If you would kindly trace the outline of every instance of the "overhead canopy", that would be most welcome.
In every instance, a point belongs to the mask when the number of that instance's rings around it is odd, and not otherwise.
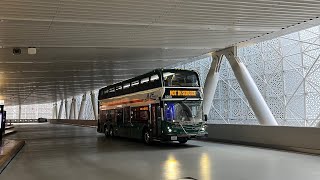
[[[47,0],[1,0],[0,5],[0,74],[0,92],[7,105],[51,102],[105,86],[112,83],[143,73],[155,68],[163,67],[194,58],[205,54],[213,50],[221,49],[233,45],[239,45],[271,38],[318,23],[317,19],[320,14],[320,1],[314,0],[245,0],[241,1],[231,0],[107,0],[63,0],[59,1]],[[28,56],[27,47],[37,47],[37,54]],[[13,55],[12,50],[15,46],[22,49],[21,55]]]

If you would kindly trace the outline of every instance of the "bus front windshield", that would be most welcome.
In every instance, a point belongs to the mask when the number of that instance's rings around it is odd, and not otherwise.
[[[180,122],[184,121],[191,122],[201,122],[202,120],[202,101],[168,101],[164,103],[165,119],[167,121]]]

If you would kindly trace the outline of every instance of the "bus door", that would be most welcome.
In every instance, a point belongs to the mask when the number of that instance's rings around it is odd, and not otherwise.
[[[157,137],[159,136],[161,131],[160,132],[161,126],[161,116],[160,105],[158,104],[152,104],[151,107],[151,121],[152,133],[153,137]]]
[[[123,110],[122,108],[120,109],[116,109],[116,120],[117,126],[118,132],[117,130],[117,135],[122,136],[124,136],[125,129],[123,119]]]
[[[124,136],[127,137],[131,137],[131,133],[132,125],[130,119],[130,107],[124,107],[123,111],[124,125]]]

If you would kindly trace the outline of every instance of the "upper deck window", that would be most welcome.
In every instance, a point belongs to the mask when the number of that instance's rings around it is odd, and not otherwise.
[[[150,80],[151,82],[156,81],[160,80],[159,79],[159,77],[156,73],[156,75],[152,75],[150,78]]]
[[[115,92],[115,88],[113,88],[115,87],[111,88],[107,91],[110,93],[111,92]]]
[[[149,77],[141,79],[141,84],[146,83],[150,82],[149,81]]]
[[[164,84],[165,86],[174,87],[199,87],[198,74],[192,71],[180,71],[174,70],[170,71],[170,70],[168,71],[164,71],[163,74]]]
[[[127,83],[123,85],[123,89],[129,88],[130,87],[130,83]]]
[[[132,82],[131,85],[132,86],[140,85],[139,84],[139,80],[135,80],[137,81]]]

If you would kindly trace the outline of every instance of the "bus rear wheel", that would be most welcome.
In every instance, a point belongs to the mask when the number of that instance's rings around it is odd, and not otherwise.
[[[151,145],[152,140],[151,139],[150,132],[148,130],[144,130],[143,137],[143,139],[144,143],[149,145],[150,143]]]
[[[109,128],[108,130],[107,126],[105,126],[104,131],[105,136],[107,137],[111,134],[109,134]]]
[[[114,137],[114,132],[112,127],[110,127],[109,132],[109,136]]]

